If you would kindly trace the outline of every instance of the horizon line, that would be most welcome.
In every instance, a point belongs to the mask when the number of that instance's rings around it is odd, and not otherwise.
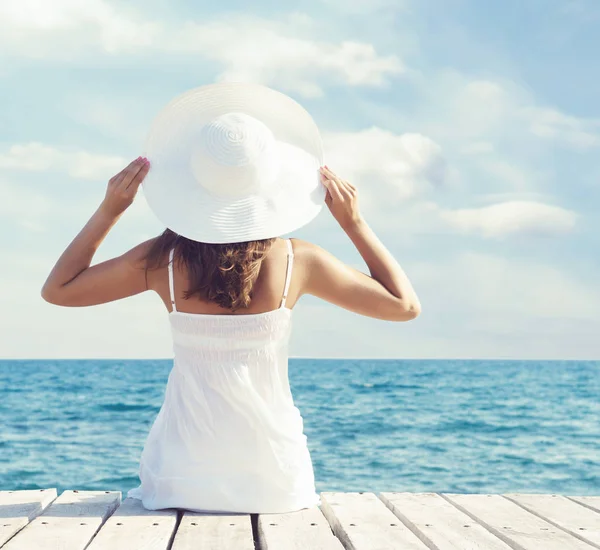
[[[533,362],[537,361],[552,362],[599,362],[600,358],[517,358],[489,357],[450,357],[446,358],[432,357],[332,357],[289,356],[288,359],[293,360],[343,361],[351,361],[355,360],[360,361],[524,361]],[[138,358],[116,357],[48,357],[44,358],[8,357],[0,357],[0,361],[4,362],[7,361],[174,361],[173,357]]]

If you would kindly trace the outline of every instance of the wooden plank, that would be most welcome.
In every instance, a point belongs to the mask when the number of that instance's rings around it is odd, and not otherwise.
[[[62,493],[44,512],[32,521],[5,545],[1,550],[55,550],[59,548],[71,550],[83,550],[106,519],[119,506],[121,495],[120,491],[79,491],[67,490]]]
[[[405,550],[426,550],[427,546],[397,518],[374,493],[353,493],[321,492],[321,509],[328,521],[334,533],[348,550],[387,550],[394,548]]]
[[[175,533],[177,522],[178,511],[172,508],[154,511],[145,509],[140,499],[126,498],[115,512],[109,517],[86,550],[166,550]]]
[[[184,511],[183,515],[172,546],[172,550],[190,550],[194,549],[211,550],[254,550],[254,544],[250,514],[202,513],[198,512]]]
[[[560,495],[538,494],[527,494],[510,493],[502,495],[513,501],[552,524],[567,531],[577,538],[595,545],[600,548],[600,513],[596,512]]]
[[[600,512],[600,496],[568,496],[565,498],[568,498],[593,510]]]
[[[0,491],[0,547],[4,544],[19,531],[42,512],[57,496],[57,492],[56,488],[13,491]]]
[[[460,494],[442,493],[443,497],[447,499],[461,510],[480,523],[510,546],[522,550],[591,550],[589,545],[525,510],[513,502],[500,495],[484,494]]]
[[[280,514],[263,514],[258,516],[257,528],[258,534],[258,550],[344,550],[344,547],[340,541],[333,533],[326,518],[317,506],[295,512]]]
[[[429,547],[438,550],[510,550],[510,546],[492,534],[484,527],[459,510],[439,495],[435,493],[384,492],[380,494],[381,500],[415,535]]]

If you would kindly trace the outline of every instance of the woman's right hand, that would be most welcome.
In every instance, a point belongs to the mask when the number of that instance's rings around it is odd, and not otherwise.
[[[331,171],[326,165],[320,168],[321,179],[327,190],[325,201],[332,214],[342,228],[346,230],[358,224],[363,219],[359,210],[357,190],[352,184],[342,179]]]

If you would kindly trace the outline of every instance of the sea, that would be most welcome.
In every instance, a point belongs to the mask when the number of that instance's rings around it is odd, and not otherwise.
[[[600,361],[415,360],[321,359],[289,359],[289,378],[294,400],[301,413],[315,472],[317,491],[479,493],[543,493],[569,495],[600,495]],[[139,484],[138,465],[145,439],[162,403],[172,360],[0,360],[0,490],[56,488],[60,494],[65,489],[126,491]]]

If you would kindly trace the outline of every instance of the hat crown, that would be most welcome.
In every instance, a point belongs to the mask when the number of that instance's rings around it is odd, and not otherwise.
[[[208,156],[219,164],[226,166],[245,166],[254,162],[271,147],[274,140],[272,132],[264,123],[253,117],[244,113],[232,112],[217,117],[204,126],[201,133],[201,140]]]
[[[191,166],[198,182],[208,191],[217,196],[241,197],[251,193],[259,194],[269,189],[273,184],[279,165],[276,150],[276,140],[271,130],[261,121],[245,113],[237,112],[231,112],[217,116],[201,127],[197,146],[192,148]]]

